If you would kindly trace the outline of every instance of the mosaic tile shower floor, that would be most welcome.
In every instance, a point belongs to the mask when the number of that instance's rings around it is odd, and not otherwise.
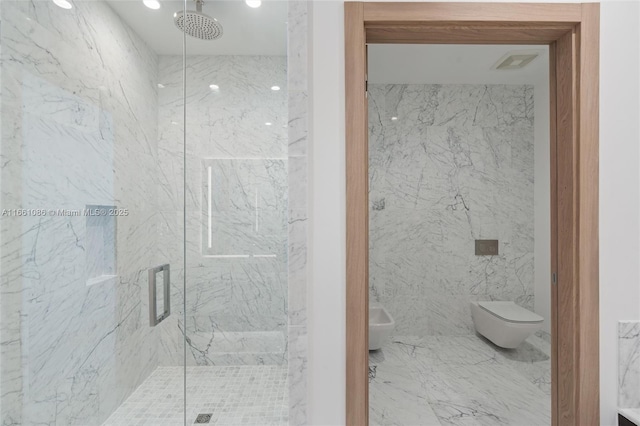
[[[550,371],[550,344],[544,339],[535,335],[528,338],[519,348],[511,350],[499,348],[483,338],[473,335],[465,336],[394,337],[382,350],[370,352],[369,359],[370,425],[435,426],[445,425],[466,426],[477,425],[490,426],[547,426],[551,424]]]
[[[221,366],[187,367],[187,425],[194,424],[197,414],[212,414],[209,425],[288,425],[288,401],[287,368],[280,366],[260,366]],[[183,396],[183,367],[158,367],[108,419],[102,426],[180,426],[184,425]]]

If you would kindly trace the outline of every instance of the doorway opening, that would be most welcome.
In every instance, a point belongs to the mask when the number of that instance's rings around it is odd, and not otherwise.
[[[549,50],[550,172],[550,272],[549,282],[551,297],[551,425],[596,425],[599,421],[598,322],[598,79],[599,4],[473,4],[451,3],[373,3],[345,3],[347,219],[347,425],[366,425],[369,421],[369,263],[369,226],[371,201],[369,197],[369,152],[367,89],[367,43],[401,44],[508,44],[547,45]]]
[[[369,412],[371,424],[463,424],[468,421],[545,426],[551,423],[550,213],[549,92],[548,46],[497,45],[368,44],[369,231]]]

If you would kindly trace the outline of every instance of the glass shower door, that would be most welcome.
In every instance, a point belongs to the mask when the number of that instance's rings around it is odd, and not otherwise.
[[[303,407],[306,328],[304,324],[304,286],[297,288],[297,308],[291,309],[288,283],[289,211],[295,212],[296,221],[305,221],[304,184],[298,187],[299,200],[292,206],[289,199],[289,170],[295,170],[305,180],[306,146],[296,139],[296,166],[289,161],[289,98],[302,108],[308,95],[300,82],[293,97],[289,91],[287,43],[291,4],[285,1],[108,0],[1,0],[0,13],[0,419],[4,425],[183,425],[195,423],[287,424],[289,420],[289,360],[294,358],[299,401]],[[304,227],[299,227],[297,249],[304,254]],[[300,254],[297,272],[303,285],[305,258]],[[298,122],[298,136],[307,130]],[[299,68],[307,60],[296,56]]]
[[[184,424],[184,336],[178,316],[183,315],[183,200],[184,170],[177,164],[184,159],[183,33],[173,24],[173,13],[185,8],[185,2],[36,0],[27,2],[7,0],[0,3],[1,114],[0,231],[0,415],[3,424],[25,425]],[[170,293],[162,289],[171,284]],[[157,305],[156,315],[149,309]]]
[[[288,176],[288,126],[287,27],[289,3],[284,1],[247,2],[241,1],[213,1],[204,3],[202,11],[224,28],[223,36],[211,41],[188,36],[186,63],[187,79],[186,216],[186,259],[185,327],[187,340],[187,418],[209,418],[213,424],[288,424],[288,295],[287,272]]]

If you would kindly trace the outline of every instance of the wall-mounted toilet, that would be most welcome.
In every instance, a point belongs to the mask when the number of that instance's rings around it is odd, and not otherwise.
[[[471,302],[471,311],[473,322],[477,332],[485,337],[498,346],[505,348],[516,348],[533,333],[541,329],[544,318],[524,308],[517,305],[511,301],[479,301],[477,302]]]
[[[369,350],[378,350],[382,348],[382,346],[388,343],[395,326],[395,322],[389,313],[382,306],[369,306]]]

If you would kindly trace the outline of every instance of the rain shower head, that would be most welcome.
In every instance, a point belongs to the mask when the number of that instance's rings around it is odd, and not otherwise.
[[[202,13],[203,0],[196,0],[196,10],[179,11],[174,14],[174,22],[177,27],[186,34],[195,38],[206,40],[214,40],[220,38],[223,34],[223,27],[216,19]]]

